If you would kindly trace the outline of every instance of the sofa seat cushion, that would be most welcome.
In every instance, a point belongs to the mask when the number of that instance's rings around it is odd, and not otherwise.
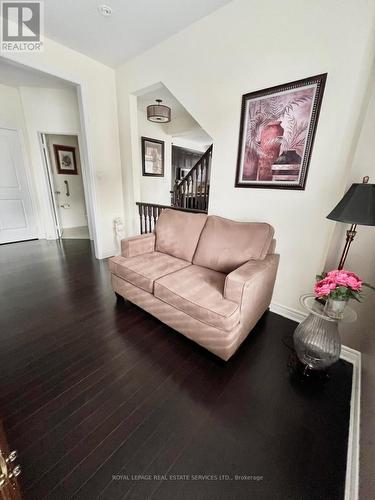
[[[239,322],[239,308],[237,304],[223,297],[224,284],[226,276],[223,274],[200,266],[192,265],[174,273],[163,277],[155,281],[154,290],[154,296],[173,306],[177,309],[202,322],[209,325],[225,331],[231,331]]]
[[[150,293],[153,293],[154,281],[159,278],[184,268],[192,265],[188,262],[159,252],[152,252],[140,255],[129,258],[118,256],[110,259],[110,269],[112,273],[134,285]]]

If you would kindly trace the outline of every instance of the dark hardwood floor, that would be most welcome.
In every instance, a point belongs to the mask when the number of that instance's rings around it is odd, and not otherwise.
[[[94,259],[88,240],[66,240],[62,243],[39,241],[0,246],[0,371],[0,411],[11,448],[17,448],[22,469],[21,484],[25,499],[95,499],[210,499],[300,500],[343,499],[351,383],[351,365],[341,361],[333,367],[330,381],[319,392],[291,382],[286,368],[289,352],[281,339],[291,335],[295,327],[293,322],[271,313],[267,313],[233,359],[224,363],[131,304],[117,301],[110,286],[107,264]]]

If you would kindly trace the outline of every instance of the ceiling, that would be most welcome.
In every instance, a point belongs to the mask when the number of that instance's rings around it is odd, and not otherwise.
[[[207,133],[178,100],[164,85],[160,83],[157,88],[137,97],[137,106],[139,111],[146,113],[147,105],[155,103],[155,99],[162,99],[163,103],[171,108],[171,122],[167,124],[154,124],[163,128],[165,132],[174,137],[184,138],[191,141],[207,144],[207,145],[212,143],[212,139]]]
[[[156,89],[139,96],[138,95],[137,102],[137,106],[140,111],[145,111],[147,106],[151,104],[155,104],[156,99],[160,99],[164,102],[161,104],[168,106],[172,109],[172,119],[182,116],[185,114],[191,116],[182,105],[167,88],[163,85],[159,83],[159,88]]]
[[[231,1],[230,0],[80,0],[45,0],[45,33],[47,37],[106,64],[115,67],[125,62],[131,58],[147,50]],[[98,6],[105,4],[110,6],[113,12],[111,17],[105,17],[99,13]]]
[[[8,61],[0,57],[0,84],[18,87],[21,86],[40,87],[49,88],[65,88],[68,86],[73,87],[74,85],[66,81],[43,72]]]

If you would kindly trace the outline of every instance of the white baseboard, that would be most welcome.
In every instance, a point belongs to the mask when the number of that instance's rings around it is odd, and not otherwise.
[[[117,254],[115,250],[106,250],[108,251],[103,251],[96,257],[100,260],[103,260],[111,257]]]
[[[358,351],[343,345],[341,351],[340,357],[353,365],[353,370],[351,399],[347,460],[345,491],[345,500],[358,500],[359,492],[359,462],[360,440],[360,413],[361,391],[361,353]],[[271,303],[270,310],[275,313],[297,322],[301,322],[308,314],[276,303]]]
[[[298,323],[305,319],[308,313],[304,313],[295,309],[272,302],[270,306],[270,310],[275,313],[292,320],[298,322]]]
[[[359,464],[360,442],[360,420],[361,398],[361,352],[342,345],[341,358],[348,362],[352,363],[353,367],[353,372],[351,398],[350,420],[349,427],[347,462],[345,492],[345,500],[358,500],[359,492]]]

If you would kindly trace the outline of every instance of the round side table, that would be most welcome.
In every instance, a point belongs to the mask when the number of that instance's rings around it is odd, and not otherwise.
[[[338,329],[338,322],[354,322],[357,318],[357,314],[352,308],[347,305],[344,312],[343,316],[340,320],[332,318],[324,312],[324,305],[316,300],[314,294],[305,294],[300,297],[300,303],[309,313],[307,317],[299,324],[294,333],[293,337],[295,350],[299,360],[303,363],[307,369],[314,370],[325,370],[339,360],[341,349],[341,341]]]

